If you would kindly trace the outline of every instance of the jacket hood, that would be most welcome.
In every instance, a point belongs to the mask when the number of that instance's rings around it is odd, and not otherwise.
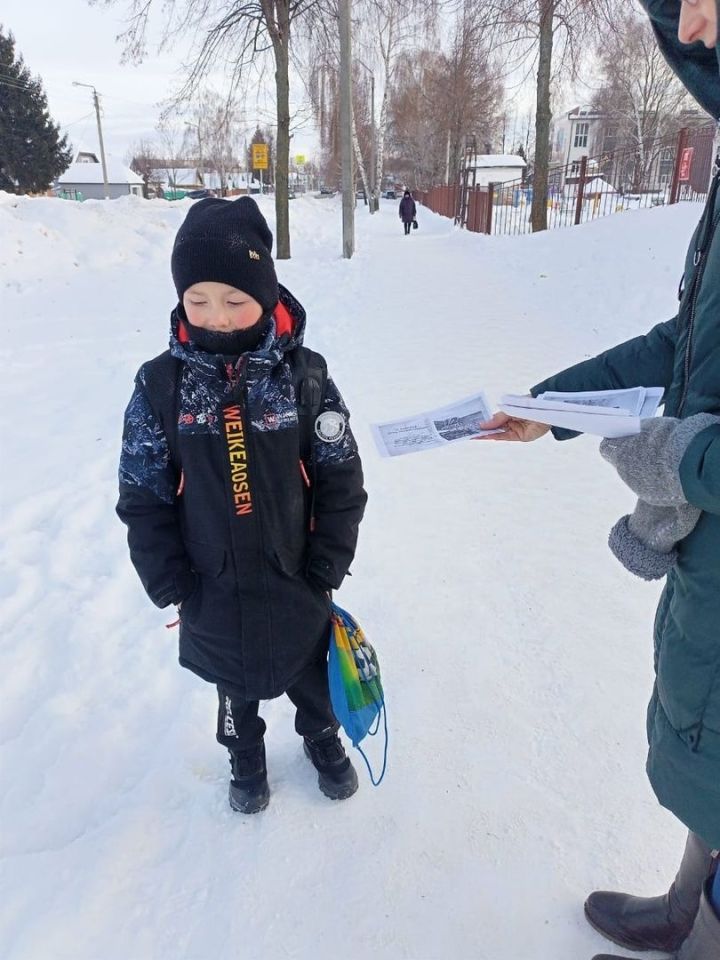
[[[717,46],[713,49],[708,49],[700,42],[690,45],[683,44],[679,41],[677,33],[680,15],[680,0],[640,0],[649,16],[661,50],[668,63],[689,92],[708,113],[716,120],[720,117],[720,53]]]

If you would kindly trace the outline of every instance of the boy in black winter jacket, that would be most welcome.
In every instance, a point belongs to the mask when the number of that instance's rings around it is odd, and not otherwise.
[[[174,241],[171,266],[179,301],[171,316],[170,350],[141,366],[125,417],[117,513],[127,526],[131,559],[150,598],[160,607],[178,605],[180,663],[217,687],[219,699],[217,740],[231,751],[230,804],[246,814],[264,809],[269,800],[264,747],[265,724],[258,714],[259,701],[286,693],[297,708],[295,726],[318,773],[320,789],[334,799],[349,797],[357,788],[357,776],[337,735],[338,725],[330,704],[326,661],[329,635],[330,591],[339,587],[354,556],[359,525],[366,502],[361,463],[343,401],[317,354],[310,354],[312,376],[297,383],[297,368],[308,370],[308,351],[301,347],[305,322],[304,308],[278,283],[271,254],[272,235],[255,201],[245,196],[235,201],[205,199],[192,206]],[[315,394],[312,442],[304,437],[295,390]]]

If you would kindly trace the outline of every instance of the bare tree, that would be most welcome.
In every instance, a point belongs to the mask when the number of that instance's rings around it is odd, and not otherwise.
[[[385,142],[389,118],[388,107],[390,93],[398,66],[415,43],[419,32],[434,17],[435,5],[412,0],[355,0],[353,7],[355,19],[353,23],[355,59],[353,74],[353,137],[356,165],[366,193],[370,195],[370,183],[374,182],[376,194],[371,200],[371,212],[383,179],[385,158]],[[324,29],[314,29],[308,40],[307,58],[311,66],[308,90],[321,136],[324,176],[333,183],[339,174],[339,103],[337,77],[339,66],[338,36],[335,28],[336,2],[330,0],[331,5],[324,21]],[[375,135],[375,162],[374,177],[369,177],[372,135]],[[369,108],[371,82],[376,91],[375,117],[371,117]]]
[[[631,176],[632,189],[637,192],[646,180],[648,171],[662,148],[658,141],[678,131],[683,122],[682,110],[690,105],[689,95],[661,54],[648,19],[633,11],[627,11],[618,18],[617,29],[608,30],[598,50],[603,78],[602,86],[593,99],[593,108],[605,116],[606,139],[611,135],[616,147],[632,148],[634,159]]]
[[[588,43],[601,23],[607,24],[609,0],[484,0],[480,14],[487,25],[496,31],[499,43],[504,47],[509,66],[525,66],[534,73],[536,82],[535,147],[533,175],[533,199],[531,217],[533,231],[547,229],[548,168],[550,159],[551,105],[552,81],[564,74],[575,78],[587,52]]]
[[[124,5],[128,12],[129,26],[121,37],[124,42],[126,59],[141,60],[146,52],[148,23],[152,10],[160,8],[165,24],[161,45],[171,47],[178,38],[197,37],[192,49],[189,69],[173,99],[173,105],[187,104],[211,71],[219,65],[230,68],[228,87],[231,97],[249,66],[257,64],[264,54],[271,54],[274,66],[277,125],[276,162],[276,257],[287,260],[290,256],[288,192],[290,132],[289,79],[291,28],[296,21],[312,16],[319,7],[319,0],[90,0],[107,5]]]
[[[236,166],[236,159],[239,153],[238,142],[238,127],[240,119],[240,112],[235,102],[210,89],[203,89],[195,99],[192,113],[193,121],[191,125],[196,131],[200,164],[203,168],[217,175],[222,195],[227,193],[229,172]]]
[[[433,185],[445,182],[447,165],[447,134],[443,116],[438,123],[439,109],[434,108],[438,54],[428,49],[422,49],[417,56],[401,65],[391,95],[389,109],[390,119],[389,150],[394,168],[403,173],[408,184],[415,188],[428,189]]]
[[[157,156],[157,147],[150,141],[143,139],[133,144],[127,154],[126,161],[131,170],[143,179],[143,193],[146,199],[150,196],[151,190],[150,182],[154,171],[158,167]]]
[[[478,19],[470,16],[465,6],[460,13],[446,50],[423,49],[402,67],[391,95],[391,111],[394,155],[403,166],[412,170],[413,185],[422,187],[456,178],[466,149],[487,152],[487,147],[493,143],[500,128],[500,110],[503,92],[498,69],[492,61],[487,31]]]
[[[156,128],[162,151],[162,162],[161,167],[165,172],[168,185],[174,193],[178,189],[177,178],[177,170],[185,165],[189,147],[189,132],[187,128],[178,124],[167,117],[158,123]]]

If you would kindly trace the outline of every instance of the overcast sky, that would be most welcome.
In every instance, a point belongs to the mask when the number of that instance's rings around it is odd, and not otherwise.
[[[76,148],[97,149],[97,132],[91,90],[72,86],[72,80],[94,85],[101,96],[103,132],[106,152],[122,160],[135,142],[142,138],[152,138],[160,110],[157,103],[173,90],[176,69],[187,50],[180,48],[158,55],[152,46],[145,62],[138,66],[121,64],[122,45],[114,39],[124,28],[125,4],[90,6],[87,0],[3,0],[0,25],[15,35],[16,53],[21,53],[30,72],[42,80],[53,120],[60,125]],[[246,105],[246,125],[250,136],[259,120],[267,124],[272,118],[272,93],[254,96],[253,102]],[[308,123],[293,135],[291,153],[313,154],[317,148],[312,124]],[[217,77],[215,87],[221,92],[222,77]]]

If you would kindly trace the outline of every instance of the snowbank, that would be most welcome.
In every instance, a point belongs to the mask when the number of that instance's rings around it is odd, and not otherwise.
[[[486,389],[491,396],[524,390],[539,378],[672,316],[685,243],[700,212],[695,204],[631,213],[536,237],[490,238],[467,234],[420,208],[420,230],[404,238],[393,201],[372,218],[357,207],[358,255],[342,261],[339,202],[299,198],[291,203],[293,258],[277,271],[309,310],[307,343],[324,353],[349,404],[365,463],[370,500],[356,564],[338,599],[359,618],[380,655],[388,698],[391,744],[389,773],[376,791],[361,772],[361,791],[349,802],[335,805],[321,797],[292,728],[292,709],[284,698],[264,706],[272,797],[268,811],[250,820],[231,813],[226,802],[227,760],[214,741],[215,691],[176,666],[175,636],[141,592],[113,511],[122,416],[138,364],[164,349],[173,294],[168,265],[172,239],[189,203],[139,200],[77,203],[0,195],[0,285],[2,441],[0,707],[0,940],[5,960],[175,960],[317,958],[578,960],[604,946],[582,918],[583,897],[592,888],[618,885],[647,895],[665,890],[681,850],[683,829],[657,805],[644,778],[644,712],[652,681],[651,624],[657,590],[625,575],[605,546],[608,529],[632,501],[588,437],[563,445],[548,439],[526,447],[469,442],[431,454],[381,462],[371,444],[368,424]],[[260,198],[272,221],[272,200]]]

